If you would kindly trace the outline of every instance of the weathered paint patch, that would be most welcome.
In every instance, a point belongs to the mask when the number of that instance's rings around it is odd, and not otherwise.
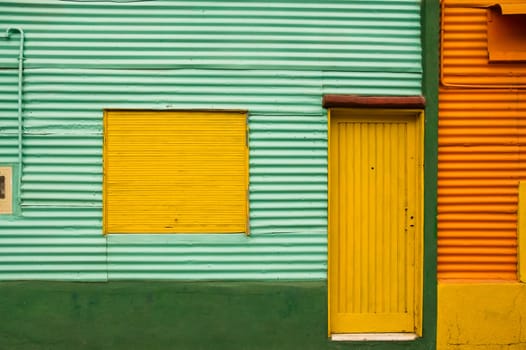
[[[0,324],[0,349],[78,350],[87,349],[263,349],[354,349],[359,350],[372,349],[433,349],[433,340],[430,336],[416,341],[388,342],[332,342],[327,338],[326,282],[144,282],[75,283],[67,282],[5,282],[0,284],[0,313],[2,317]]]
[[[526,293],[526,284],[516,283],[439,283],[438,294],[438,315],[437,350],[489,350],[504,349],[511,350],[526,349],[526,321]]]

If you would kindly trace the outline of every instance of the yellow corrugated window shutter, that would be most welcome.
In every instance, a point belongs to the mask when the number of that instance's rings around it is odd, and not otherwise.
[[[111,110],[104,113],[104,233],[247,233],[248,205],[247,201],[248,179],[248,159],[246,133],[246,114],[241,112],[181,111],[137,111]]]

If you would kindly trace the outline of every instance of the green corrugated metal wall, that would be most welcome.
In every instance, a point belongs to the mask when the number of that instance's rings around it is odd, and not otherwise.
[[[320,106],[323,93],[406,95],[421,94],[420,2],[416,0],[320,1],[208,1],[204,2],[180,1],[100,2],[32,0],[0,2],[0,32],[11,26],[22,27],[26,33],[24,85],[22,209],[20,216],[0,216],[0,279],[51,279],[94,280],[139,278],[210,279],[322,279],[326,278],[327,190],[327,134],[326,111]],[[182,109],[245,109],[249,111],[250,143],[250,235],[117,235],[104,238],[101,233],[102,145],[102,112],[103,108]],[[0,41],[0,164],[17,164],[17,76],[18,34]]]

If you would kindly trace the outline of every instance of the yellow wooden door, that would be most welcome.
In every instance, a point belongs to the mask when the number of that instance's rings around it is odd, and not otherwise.
[[[329,148],[329,333],[420,333],[421,316],[422,216],[421,193],[422,183],[421,117],[418,111],[376,111],[335,109],[330,111]]]

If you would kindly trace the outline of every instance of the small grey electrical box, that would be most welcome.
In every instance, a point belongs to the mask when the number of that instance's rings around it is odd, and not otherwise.
[[[12,214],[12,167],[0,166],[0,214]]]

